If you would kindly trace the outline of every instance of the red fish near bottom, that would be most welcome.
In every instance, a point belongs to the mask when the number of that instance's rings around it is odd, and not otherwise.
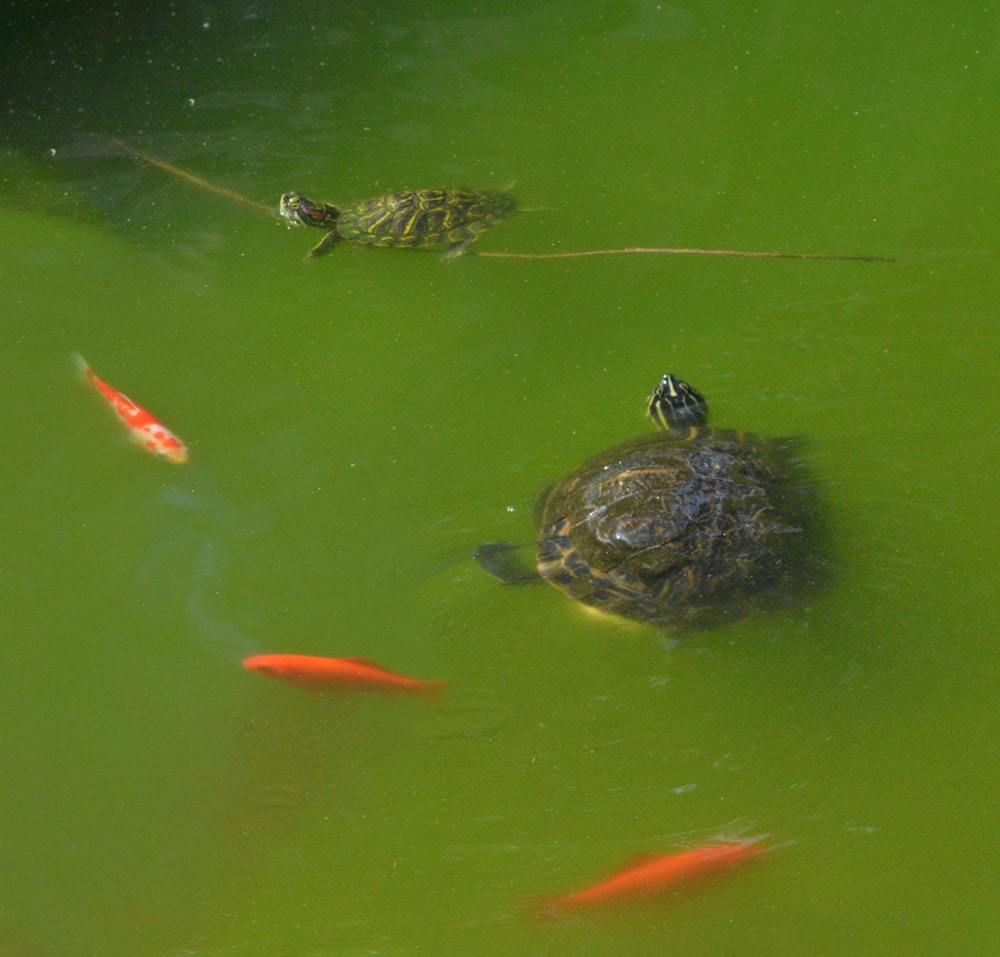
[[[548,916],[557,916],[580,911],[652,898],[680,889],[690,879],[722,871],[746,859],[764,852],[765,848],[756,842],[747,840],[713,844],[668,855],[645,857],[629,864],[602,881],[566,895],[544,898],[535,902],[537,913]]]
[[[263,654],[244,659],[243,664],[247,669],[287,680],[313,689],[410,693],[434,699],[441,696],[445,684],[444,680],[424,680],[412,678],[390,671],[374,661],[364,658],[331,658],[292,654]]]

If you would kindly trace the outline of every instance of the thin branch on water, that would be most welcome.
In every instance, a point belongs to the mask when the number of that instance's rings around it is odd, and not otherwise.
[[[751,251],[666,247],[657,248],[641,247],[628,247],[626,248],[546,253],[477,252],[473,254],[481,257],[523,259],[557,259],[607,255],[638,254],[668,254],[797,259],[875,262],[894,262],[895,258],[864,255],[846,255],[795,253],[775,251]]]
[[[209,191],[238,203],[266,212],[271,215],[277,215],[273,208],[257,202],[234,191],[216,185],[192,173],[163,160],[159,159],[134,148],[116,138],[112,138],[110,142],[123,152],[169,174],[186,181],[202,189]]]

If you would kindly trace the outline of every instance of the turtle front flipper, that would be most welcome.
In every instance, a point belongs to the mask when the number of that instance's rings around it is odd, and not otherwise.
[[[306,259],[314,258],[325,254],[329,252],[337,245],[341,238],[336,229],[333,229],[325,235],[321,241],[307,254]]]
[[[529,546],[520,546],[505,542],[494,542],[480,545],[474,553],[475,560],[485,571],[504,584],[520,584],[542,580],[533,563],[526,560],[523,550]]]

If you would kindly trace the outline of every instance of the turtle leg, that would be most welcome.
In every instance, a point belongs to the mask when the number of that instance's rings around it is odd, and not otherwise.
[[[476,240],[479,235],[473,232],[468,236],[456,242],[445,252],[443,257],[446,262],[461,256]]]
[[[340,240],[340,236],[336,229],[331,229],[323,238],[307,255],[307,260],[328,253]]]
[[[525,560],[525,556],[516,554],[525,547],[503,542],[485,543],[478,547],[474,554],[475,559],[486,572],[505,584],[517,584],[540,581],[541,577],[532,563]]]

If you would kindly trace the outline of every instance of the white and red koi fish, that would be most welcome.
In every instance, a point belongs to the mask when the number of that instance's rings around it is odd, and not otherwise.
[[[83,357],[75,353],[72,358],[81,373],[107,401],[125,426],[132,440],[157,456],[175,464],[182,464],[188,461],[188,451],[183,442],[150,413],[98,377]]]

